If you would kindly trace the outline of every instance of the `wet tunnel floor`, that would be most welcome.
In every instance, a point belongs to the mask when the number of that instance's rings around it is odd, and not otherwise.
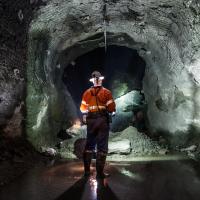
[[[162,199],[169,200],[200,200],[200,164],[193,160],[167,160],[163,161],[151,161],[129,162],[107,162],[106,171],[110,173],[112,176],[102,181],[96,181],[94,163],[93,164],[92,169],[93,175],[87,180],[82,177],[83,168],[81,161],[70,161],[43,167],[35,167],[14,182],[2,188],[0,192],[0,199],[3,200],[164,200]]]

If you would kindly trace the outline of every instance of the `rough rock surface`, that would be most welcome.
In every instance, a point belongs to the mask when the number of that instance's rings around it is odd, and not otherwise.
[[[42,164],[46,159],[37,152],[35,150],[31,144],[26,140],[19,137],[11,139],[6,138],[6,139],[1,136],[0,137],[0,187],[8,183],[18,177],[29,169],[36,165],[37,164]]]
[[[139,54],[147,64],[143,83],[145,96],[148,104],[148,123],[150,132],[163,134],[173,147],[185,145],[193,136],[199,140],[200,120],[200,89],[199,64],[200,54],[199,50],[200,40],[200,14],[200,6],[198,0],[183,0],[179,1],[167,0],[134,1],[126,0],[111,1],[107,2],[105,11],[104,1],[99,0],[93,1],[80,1],[76,0],[70,1],[59,0],[39,1],[24,1],[18,0],[14,2],[2,0],[0,4],[1,24],[1,31],[0,66],[0,121],[1,133],[9,135],[21,135],[25,123],[29,140],[37,147],[44,145],[55,145],[56,135],[63,126],[70,127],[77,118],[77,109],[69,93],[62,82],[61,78],[66,65],[79,56],[98,47],[104,46],[104,25],[107,24],[107,46],[112,44],[128,47],[137,50]],[[22,108],[27,94],[26,109]],[[28,63],[27,60],[27,41],[28,45]],[[104,16],[106,16],[106,23],[104,23]],[[18,131],[13,133],[14,128]],[[37,12],[35,8],[39,8]]]
[[[0,7],[0,135],[4,136],[0,138],[1,162],[1,169],[2,173],[0,183],[4,183],[21,173],[19,169],[26,168],[33,162],[25,164],[35,152],[23,138],[27,137],[38,149],[54,146],[57,142],[56,134],[63,128],[70,128],[77,120],[77,109],[70,94],[62,81],[62,77],[65,66],[79,56],[96,48],[104,46],[104,17],[106,15],[107,45],[116,45],[125,46],[136,50],[146,63],[146,68],[143,86],[148,107],[147,114],[150,133],[158,133],[174,147],[180,146],[187,147],[194,144],[198,147],[193,153],[200,157],[199,133],[200,129],[200,70],[199,66],[200,60],[200,5],[198,0],[152,0],[148,1],[142,0],[128,0],[108,1],[106,7],[106,13],[104,13],[104,1],[98,0],[92,1],[72,0],[32,0],[28,1],[20,0],[0,0]],[[156,144],[142,134],[134,130],[126,132],[129,128],[120,133],[119,141],[129,138],[129,132],[135,139],[136,143],[131,143],[132,153],[138,154],[145,151],[146,147],[151,147],[152,152],[165,153],[164,149],[159,149]],[[74,137],[66,148],[60,148],[65,157],[75,157],[73,153],[74,143],[78,137]],[[122,80],[123,92],[128,93],[127,86],[131,81]],[[125,109],[128,113],[132,104],[131,101]],[[113,88],[116,97],[122,93]],[[126,120],[126,125],[122,129],[129,125],[129,120]],[[113,81],[118,85],[117,76]],[[132,119],[130,114],[126,119]],[[84,137],[84,130],[80,136]],[[117,122],[118,116],[113,124]],[[8,169],[6,174],[4,168]],[[8,179],[4,179],[6,175]]]
[[[191,129],[194,130],[195,134],[199,135],[200,120],[199,109],[200,102],[199,77],[198,72],[200,36],[199,25],[199,15],[200,7],[198,2],[194,0],[192,1],[183,0],[179,1],[159,0],[144,1],[138,0],[133,1],[125,0],[109,1],[107,4],[106,14],[107,26],[107,45],[114,44],[136,49],[147,64],[143,83],[145,96],[148,104],[148,112],[149,128],[152,133],[158,132],[163,134],[168,140],[172,146],[183,145],[188,142]],[[71,105],[70,109],[76,110],[72,100],[70,100],[70,94],[59,91],[66,91],[60,79],[64,68],[68,63],[79,56],[100,46],[104,46],[104,39],[103,35],[104,27],[103,19],[104,13],[104,1],[75,1],[49,0],[47,5],[42,7],[35,15],[35,17],[31,24],[29,32],[30,37],[28,72],[28,96],[27,100],[28,110],[28,122],[30,125],[27,130],[30,138],[32,142],[38,144],[32,136],[37,135],[44,144],[45,141],[52,142],[55,132],[64,124],[58,120],[64,118],[73,121],[76,117],[68,111],[68,105]],[[34,128],[37,123],[37,119],[41,119],[42,123],[35,129]]]
[[[135,91],[128,92],[125,94],[115,99],[116,105],[116,114],[112,119],[112,123],[110,124],[111,130],[112,132],[121,131],[128,127],[130,125],[132,125],[134,117],[134,109],[137,108],[140,102],[140,99],[139,92],[135,90]]]
[[[36,2],[31,3],[28,1],[16,0],[14,4],[11,0],[2,0],[0,3],[0,41],[1,45],[0,50],[0,128],[1,126],[0,133],[6,136],[18,136],[22,134],[23,122],[25,115],[25,110],[24,106],[26,93],[26,74],[27,54],[28,32],[29,24],[32,18],[34,12],[40,7],[42,2],[40,0]],[[14,131],[16,128],[16,132]]]
[[[116,132],[114,133],[110,132],[109,142],[108,149],[108,154],[110,159],[117,159],[116,155],[121,155],[120,159],[125,160],[129,160],[131,157],[149,155],[162,155],[168,152],[167,151],[166,149],[165,149],[156,142],[151,140],[150,138],[143,133],[137,131],[137,129],[131,126],[120,132]],[[75,157],[81,158],[85,143],[86,131],[85,126],[81,127],[76,131],[80,130],[79,131],[79,136],[77,133],[76,137],[72,138],[73,139],[65,140],[62,144],[62,146],[59,152],[61,155],[61,157],[70,158],[77,158]],[[126,158],[125,154],[129,156]]]
[[[34,12],[44,3],[39,0],[36,2],[20,0],[1,0],[0,3],[0,72],[0,164],[0,186],[12,180],[34,165],[39,159],[38,153],[33,148],[25,138],[25,124],[26,110],[25,106],[26,86],[26,71],[27,57],[28,35],[28,28]]]
[[[130,153],[132,149],[131,148],[131,144],[129,140],[128,139],[120,138],[119,139],[117,138],[115,139],[114,140],[109,142],[109,145],[108,149],[109,149],[108,153],[111,154],[115,153],[122,154],[128,154]]]
[[[131,126],[130,126],[121,132],[116,132],[112,134],[109,141],[113,142],[116,141],[121,141],[124,139],[125,139],[129,140],[131,149],[130,154],[134,156],[143,155],[148,155],[159,154],[159,150],[161,149],[161,146],[158,145],[157,142],[152,141],[150,138],[143,133],[137,131],[137,129]]]

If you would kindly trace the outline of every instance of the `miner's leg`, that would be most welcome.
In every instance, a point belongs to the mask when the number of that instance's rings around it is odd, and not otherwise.
[[[104,168],[106,160],[106,158],[107,154],[103,152],[97,152],[96,167],[96,171],[97,173],[96,178],[101,179],[111,176],[109,174],[105,173],[104,172]]]
[[[84,172],[84,177],[86,177],[90,176],[90,167],[93,155],[94,149],[95,151],[96,142],[96,138],[94,130],[92,129],[93,121],[94,120],[88,120],[87,129],[87,139],[85,149],[83,153]]]
[[[97,151],[96,166],[97,178],[104,178],[109,176],[109,174],[104,173],[104,168],[106,160],[108,150],[108,146],[109,130],[109,125],[107,121],[107,118],[103,118],[102,121],[102,125],[100,127],[97,137]]]
[[[93,152],[94,151],[91,151],[85,150],[83,154],[83,158],[84,168],[84,177],[86,177],[90,176],[90,168]]]

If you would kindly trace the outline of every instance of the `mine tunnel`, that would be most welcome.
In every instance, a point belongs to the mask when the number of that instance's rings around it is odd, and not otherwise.
[[[70,64],[65,67],[63,75],[63,81],[65,84],[67,89],[71,95],[78,112],[77,114],[80,119],[81,117],[80,106],[83,93],[86,89],[92,86],[92,84],[89,80],[91,75],[91,72],[96,70],[100,71],[104,74],[105,78],[103,82],[103,86],[112,90],[114,99],[118,99],[119,105],[122,100],[121,97],[128,98],[132,98],[132,102],[128,104],[122,109],[117,109],[118,115],[118,122],[112,122],[114,123],[111,128],[111,131],[121,131],[126,128],[131,124],[134,117],[134,105],[136,106],[135,111],[140,102],[142,87],[142,83],[144,75],[145,69],[145,61],[138,55],[137,51],[121,46],[116,46],[112,45],[107,47],[107,50],[103,47],[95,49],[79,57],[75,60],[70,62]]]
[[[153,0],[149,2],[139,0],[93,1],[32,0],[28,1],[16,0],[1,0],[0,5],[0,154],[0,200],[26,199],[35,200],[59,200],[63,199],[86,200],[133,200],[149,200],[176,199],[187,200],[200,198],[200,162],[200,94],[199,61],[200,57],[199,46],[200,42],[199,31],[200,7],[198,1],[164,1]],[[103,107],[102,113],[99,109],[92,113],[88,109],[85,114],[80,108],[83,102],[83,93],[88,89],[102,89],[101,82],[108,96],[91,107]],[[97,145],[89,149],[89,134],[98,134],[89,128],[92,122],[97,124],[98,130],[104,130],[95,138]],[[108,144],[108,148],[100,148],[102,144]],[[97,76],[91,77],[94,71],[98,71]],[[99,142],[102,137],[104,143]],[[86,107],[92,102],[88,101]]]

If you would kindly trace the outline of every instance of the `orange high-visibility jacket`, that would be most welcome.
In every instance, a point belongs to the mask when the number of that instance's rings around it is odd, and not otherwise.
[[[95,112],[106,110],[109,112],[115,112],[116,110],[116,106],[112,96],[111,91],[101,86],[102,87],[92,87],[86,90],[83,95],[81,104],[80,109],[82,113]]]

